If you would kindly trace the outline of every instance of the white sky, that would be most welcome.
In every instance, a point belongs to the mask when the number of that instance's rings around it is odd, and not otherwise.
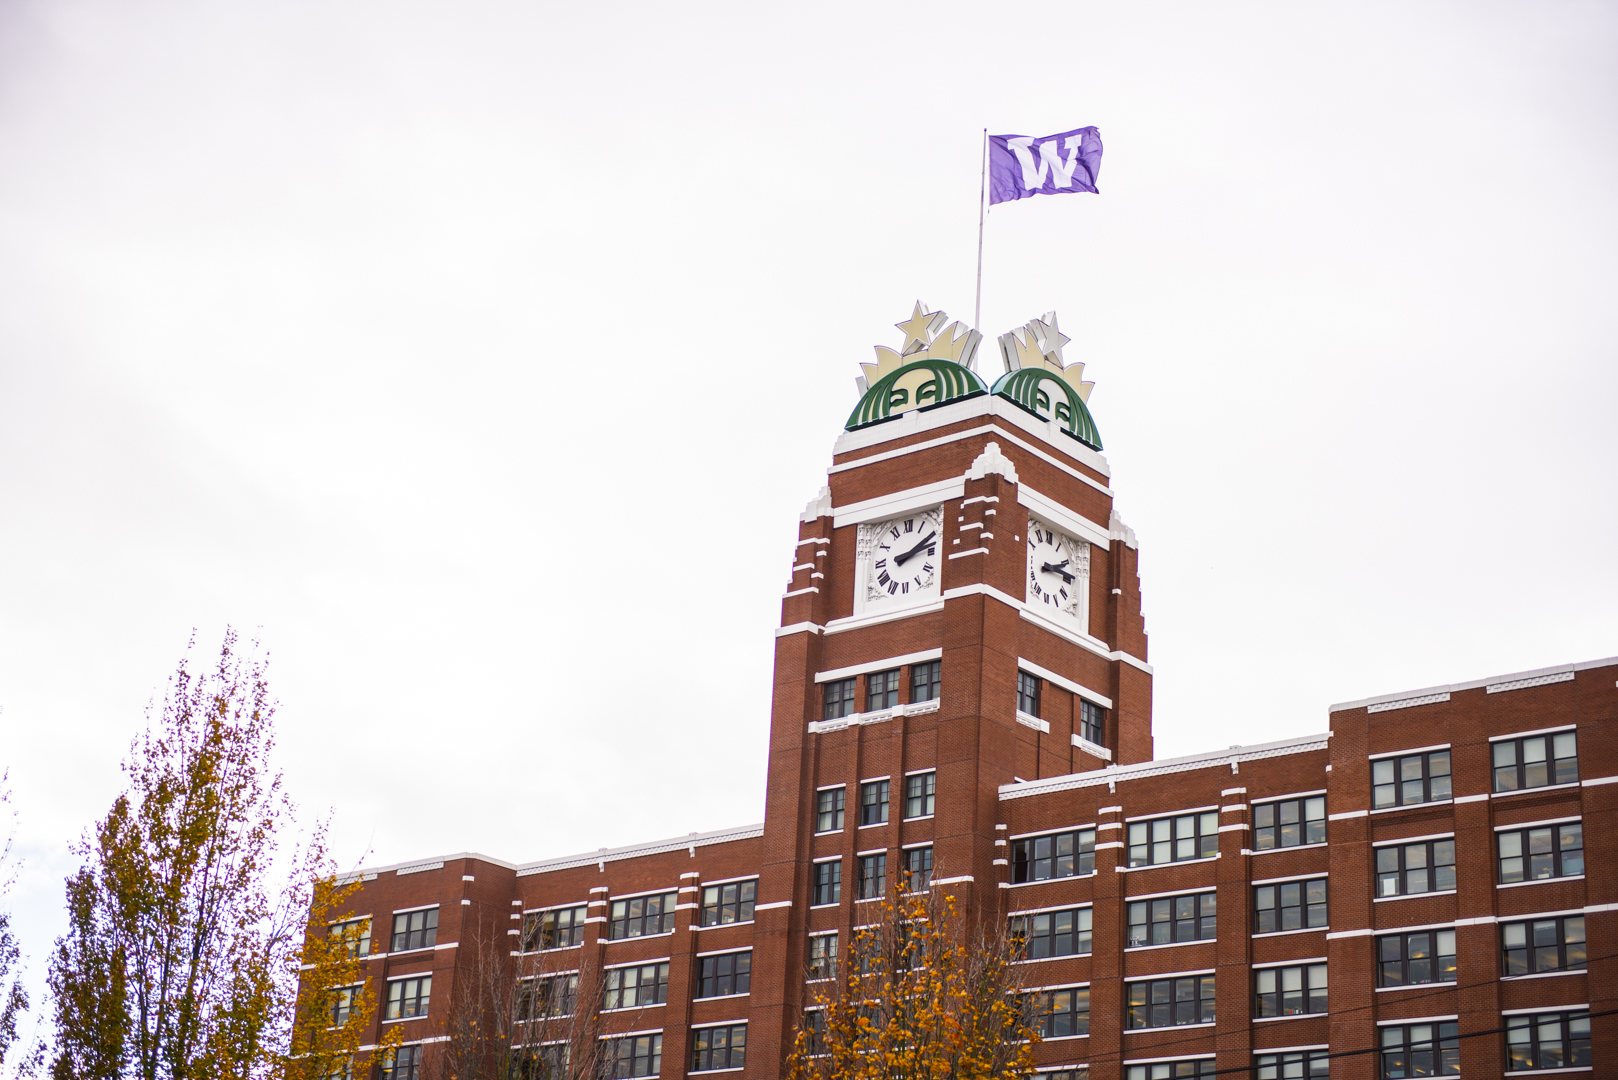
[[[919,297],[970,322],[981,128],[1037,136],[1095,123],[1106,140],[1099,195],[1031,199],[990,213],[982,310],[987,338],[1054,307],[1086,369],[1123,516],[1139,533],[1161,756],[1322,730],[1331,701],[1618,653],[1614,402],[1618,397],[1618,7],[1611,3],[830,5],[7,2],[0,9],[0,761],[11,771],[25,874],[11,895],[37,981],[56,933],[69,843],[105,811],[120,788],[119,761],[195,626],[204,660],[230,622],[271,650],[284,770],[308,817],[331,807],[339,856],[381,862],[472,848],[515,861],[761,820],[773,637],[800,509],[821,484],[858,369]]]

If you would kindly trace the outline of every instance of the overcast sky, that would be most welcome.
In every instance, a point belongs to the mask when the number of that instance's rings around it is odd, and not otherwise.
[[[24,873],[11,897],[37,979],[60,916],[69,847],[121,790],[119,762],[195,628],[204,660],[228,623],[263,639],[279,701],[280,760],[307,819],[331,809],[339,857],[376,863],[469,849],[522,860],[761,820],[773,642],[800,510],[822,483],[859,369],[919,298],[971,321],[981,130],[1039,136],[1094,123],[1106,140],[1099,194],[1037,198],[988,215],[982,329],[989,338],[1054,307],[1086,372],[1123,519],[1138,530],[1160,756],[1321,731],[1331,702],[1618,653],[1618,374],[1618,5],[1607,3],[1082,4],[251,4],[4,0],[0,23],[0,763],[10,770]]]

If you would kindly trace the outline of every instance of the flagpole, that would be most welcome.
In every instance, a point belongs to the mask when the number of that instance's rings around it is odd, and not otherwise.
[[[979,329],[981,322],[981,292],[986,178],[987,146],[987,128],[983,128],[982,168],[980,175],[980,209],[977,263],[977,278],[974,317],[974,329]]]

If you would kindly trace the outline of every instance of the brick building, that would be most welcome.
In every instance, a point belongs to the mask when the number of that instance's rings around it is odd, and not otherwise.
[[[1028,986],[1053,990],[1040,1066],[1058,1080],[1246,1075],[1260,1077],[1502,1076],[1571,1070],[1618,1076],[1618,856],[1618,657],[1396,693],[1330,707],[1324,731],[1171,759],[1153,758],[1151,684],[1134,534],[1119,518],[1079,364],[1065,365],[1054,315],[1000,338],[1005,373],[990,386],[976,374],[977,335],[917,306],[901,350],[881,350],[860,381],[861,400],[834,448],[828,487],[804,510],[777,632],[765,823],[528,864],[464,852],[368,871],[352,916],[372,921],[370,973],[383,987],[381,1024],[405,1024],[407,1045],[387,1080],[412,1080],[442,1044],[474,935],[564,974],[595,964],[611,974],[604,1022],[621,1075],[776,1077],[808,1000],[806,982],[859,921],[863,899],[909,869],[987,919],[1017,919],[1028,941]]]

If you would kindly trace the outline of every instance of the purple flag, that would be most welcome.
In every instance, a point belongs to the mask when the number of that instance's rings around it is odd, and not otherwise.
[[[1039,195],[1078,192],[1098,193],[1096,182],[1103,149],[1098,129],[1092,126],[1041,138],[1007,135],[989,137],[988,183],[990,205]]]

